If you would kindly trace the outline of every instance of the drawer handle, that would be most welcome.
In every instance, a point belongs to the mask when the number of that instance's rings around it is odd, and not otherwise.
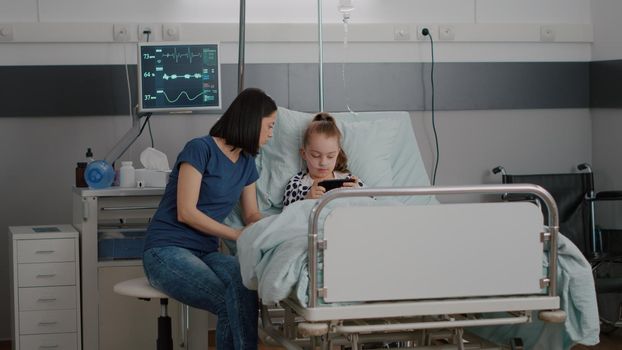
[[[35,277],[40,278],[51,278],[56,276],[56,274],[39,274]]]
[[[36,301],[41,302],[53,302],[57,300],[57,298],[40,298]]]
[[[59,345],[42,345],[38,347],[41,349],[55,349],[59,347]]]
[[[39,322],[38,325],[43,326],[50,326],[55,325],[59,322],[55,321],[50,321],[52,322]]]
[[[158,206],[126,206],[124,207],[102,207],[101,210],[104,211],[116,211],[135,210],[153,210],[158,209]]]
[[[39,250],[34,253],[38,254],[51,254],[55,252],[55,250]]]

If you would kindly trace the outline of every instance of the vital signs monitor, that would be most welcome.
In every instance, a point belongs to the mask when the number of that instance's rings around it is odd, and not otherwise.
[[[141,113],[173,113],[196,112],[208,110],[221,109],[220,65],[218,44],[203,44],[195,43],[191,44],[154,42],[152,43],[139,43],[138,50],[138,85],[139,109]]]

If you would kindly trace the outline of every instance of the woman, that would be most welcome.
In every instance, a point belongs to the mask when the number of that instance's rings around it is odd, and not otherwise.
[[[261,219],[257,204],[255,181],[259,178],[253,157],[258,153],[259,148],[271,138],[276,116],[276,103],[261,90],[250,88],[240,93],[227,110],[211,129],[209,135],[189,141],[179,155],[159,207],[148,228],[143,259],[145,272],[151,284],[171,297],[183,303],[212,312],[218,316],[216,335],[218,349],[257,349],[257,293],[246,289],[242,283],[237,258],[218,253],[218,239],[236,240],[243,231],[221,224],[240,200],[245,225],[249,225]]]

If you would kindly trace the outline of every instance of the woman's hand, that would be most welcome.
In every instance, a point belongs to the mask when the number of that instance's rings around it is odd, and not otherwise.
[[[351,188],[358,188],[360,187],[358,183],[359,183],[359,181],[358,177],[354,176],[352,176],[349,178],[351,181],[343,183],[342,187]]]
[[[314,182],[310,189],[305,197],[305,199],[316,199],[321,197],[326,191],[327,190],[323,187],[318,185],[318,182],[314,180]]]

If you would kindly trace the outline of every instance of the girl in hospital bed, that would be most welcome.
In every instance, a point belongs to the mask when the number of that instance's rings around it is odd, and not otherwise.
[[[332,188],[339,187],[355,188],[363,186],[363,182],[351,174],[347,167],[347,157],[341,146],[341,133],[337,126],[334,118],[329,113],[318,113],[304,132],[303,145],[300,151],[302,157],[306,163],[306,172],[302,171],[291,178],[286,187],[283,202],[284,206],[303,199],[316,199]]]

